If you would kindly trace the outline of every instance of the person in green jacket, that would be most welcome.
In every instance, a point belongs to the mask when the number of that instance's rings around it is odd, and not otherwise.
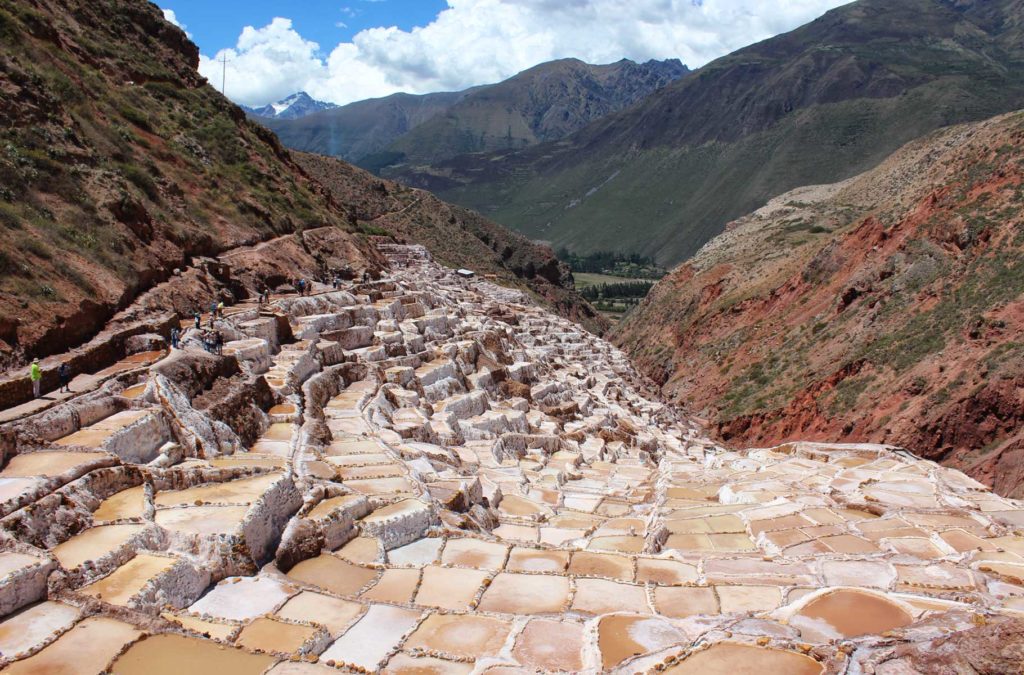
[[[34,398],[39,398],[41,385],[42,374],[38,359],[34,359],[30,368],[30,379],[32,383]]]

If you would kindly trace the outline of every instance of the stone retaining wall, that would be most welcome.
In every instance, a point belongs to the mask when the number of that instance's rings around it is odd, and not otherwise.
[[[52,391],[60,386],[58,370],[62,363],[68,363],[73,374],[94,373],[112,365],[126,356],[126,341],[134,336],[152,332],[169,338],[171,328],[178,325],[178,317],[172,313],[164,313],[122,328],[104,330],[86,344],[65,354],[48,357],[40,361],[42,380],[41,386],[43,391]],[[33,400],[32,384],[29,378],[29,368],[25,367],[0,380],[0,409],[7,409]]]

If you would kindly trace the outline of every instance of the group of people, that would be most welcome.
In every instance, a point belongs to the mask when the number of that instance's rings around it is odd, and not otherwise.
[[[312,289],[312,284],[308,282],[303,278],[299,278],[294,281],[293,285],[298,295],[303,296],[308,296]]]
[[[224,338],[223,333],[219,330],[203,331],[201,335],[203,345],[207,352],[219,355],[223,355]]]
[[[41,397],[41,390],[43,374],[39,359],[37,358],[32,361],[29,372],[29,378],[32,386],[33,394],[33,398],[37,399]],[[59,393],[70,393],[71,372],[71,368],[69,363],[65,361],[61,363],[58,369],[58,377],[60,384]]]

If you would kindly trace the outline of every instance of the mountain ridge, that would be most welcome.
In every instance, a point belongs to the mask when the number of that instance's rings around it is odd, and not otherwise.
[[[1024,106],[1024,52],[1021,48],[1024,5],[1018,0],[1000,0],[987,3],[914,0],[899,4],[861,0],[833,10],[800,28],[734,52],[657,91],[633,107],[609,115],[560,140],[515,151],[462,155],[437,164],[407,165],[388,173],[396,180],[437,192],[444,198],[476,210],[531,237],[585,253],[606,249],[656,256],[661,264],[676,264],[695,252],[729,221],[760,206],[774,196],[808,183],[840,180],[869,169],[905,143],[942,126],[984,118]]]
[[[337,156],[376,170],[400,161],[448,158],[462,152],[488,150],[497,147],[519,147],[564,136],[592,120],[633,103],[689,71],[676,59],[639,64],[625,59],[610,64],[592,65],[576,59],[562,59],[540,64],[503,81],[456,92],[444,92],[422,95],[399,94],[355,103],[295,121],[272,120],[266,123],[289,148]]]

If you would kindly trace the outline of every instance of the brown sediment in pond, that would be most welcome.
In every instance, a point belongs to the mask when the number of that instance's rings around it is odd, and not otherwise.
[[[470,569],[429,566],[423,569],[423,578],[415,599],[416,604],[450,610],[465,610],[469,608],[484,580],[487,576],[486,572]]]
[[[10,459],[0,476],[6,478],[17,478],[37,476],[57,476],[82,465],[109,456],[104,453],[78,452],[36,452],[17,455]]]
[[[88,560],[94,560],[104,556],[124,545],[130,538],[144,530],[145,525],[130,524],[102,525],[91,528],[54,547],[51,552],[64,569],[74,569]]]
[[[311,591],[303,591],[287,601],[283,607],[275,614],[282,618],[297,621],[307,621],[321,624],[334,636],[343,633],[363,611],[363,605]]]
[[[146,389],[147,386],[145,383],[139,384],[128,387],[121,391],[119,395],[123,398],[133,400],[139,397]]]
[[[696,653],[688,657],[680,663],[666,670],[670,675],[821,675],[824,671],[824,667],[812,658],[795,652],[759,647],[738,643],[718,643],[705,650]]]
[[[841,636],[847,638],[867,634],[876,634],[908,625],[913,622],[913,617],[901,607],[886,598],[870,593],[852,590],[840,590],[827,593],[812,600],[800,610],[794,619],[801,617],[815,622],[822,622]],[[802,622],[795,620],[794,625]]]
[[[11,656],[25,651],[41,643],[55,633],[70,627],[82,613],[79,609],[62,603],[51,601],[44,601],[21,610],[4,618],[0,625],[0,654]]]
[[[272,423],[264,433],[261,438],[266,440],[281,441],[287,441],[291,439],[293,432],[297,427],[293,424],[288,422],[283,422],[279,423]]]
[[[454,656],[474,659],[495,654],[500,650],[511,627],[509,622],[488,617],[467,615],[449,615],[433,614],[426,619],[406,642],[406,647],[440,652]]]
[[[335,551],[336,555],[352,563],[361,564],[374,563],[379,561],[382,557],[382,553],[379,541],[375,538],[371,537],[356,537]]]
[[[623,580],[631,580],[633,576],[632,562],[628,557],[608,554],[581,552],[577,552],[573,554],[568,572],[575,575],[586,576],[605,577]]]
[[[236,639],[236,644],[248,649],[290,654],[298,651],[317,631],[315,627],[278,621],[268,618],[262,617],[254,620],[245,626]]]
[[[564,573],[569,564],[569,553],[565,551],[548,551],[520,548],[514,548],[511,552],[506,567],[509,572],[545,572]]]
[[[219,623],[184,614],[177,614],[165,612],[160,615],[169,621],[176,623],[188,630],[217,639],[227,641],[239,628],[238,624]]]
[[[317,557],[305,560],[294,566],[288,573],[289,577],[330,591],[339,595],[355,595],[364,587],[377,578],[378,574],[376,570],[361,567],[348,562],[328,553],[324,553]]]
[[[262,654],[253,654],[240,649],[228,647],[212,642],[174,634],[160,634],[137,643],[115,661],[111,670],[112,675],[234,675],[260,675],[276,661],[274,657]]]
[[[548,671],[580,671],[583,667],[581,652],[583,641],[583,628],[580,624],[543,619],[532,620],[517,638],[513,654],[518,661],[526,666]]]
[[[494,581],[484,593],[479,606],[481,610],[504,613],[529,614],[556,613],[564,610],[568,602],[569,586],[568,579],[564,577],[543,575],[532,575],[501,573],[495,577]]]
[[[94,521],[110,521],[142,517],[145,510],[145,489],[142,485],[120,491],[102,501],[93,514]]]
[[[457,539],[449,539],[442,555],[442,563],[450,565],[480,569],[495,570],[501,569],[505,560],[507,548],[502,545],[486,542],[471,538],[459,538]]]
[[[420,569],[387,569],[383,574],[378,582],[360,596],[365,600],[383,602],[390,602],[403,604],[411,602],[420,579]]]
[[[384,675],[469,675],[473,670],[473,664],[452,661],[448,661],[433,657],[415,657],[400,652],[390,659],[387,665],[383,670]]]
[[[519,496],[515,495],[507,495],[500,502],[498,508],[500,513],[510,516],[519,517],[535,517],[544,514],[551,514],[550,509]]]
[[[670,646],[684,639],[685,635],[671,624],[661,619],[640,616],[618,615],[609,615],[601,619],[598,625],[598,643],[604,668],[608,669],[614,667],[627,659]]]

